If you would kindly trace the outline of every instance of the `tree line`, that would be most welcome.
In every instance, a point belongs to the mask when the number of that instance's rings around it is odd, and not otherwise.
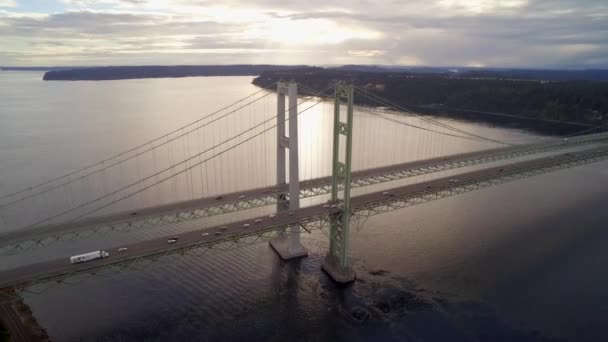
[[[266,88],[278,80],[293,80],[319,92],[335,81],[345,81],[385,98],[402,107],[414,106],[418,109],[428,108],[433,111],[444,111],[461,112],[465,110],[509,114],[534,119],[552,120],[596,125],[608,122],[608,82],[598,81],[571,80],[557,81],[476,77],[466,77],[458,75],[415,74],[404,72],[384,73],[364,72],[317,68],[265,72],[255,79],[253,83]],[[360,104],[370,100],[359,97],[355,100]]]

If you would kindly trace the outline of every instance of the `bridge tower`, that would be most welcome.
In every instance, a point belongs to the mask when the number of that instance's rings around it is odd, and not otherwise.
[[[354,90],[353,86],[340,83],[335,87],[334,106],[333,158],[332,167],[332,181],[331,202],[339,205],[341,211],[330,217],[330,248],[322,266],[323,270],[335,281],[341,283],[348,283],[354,281],[355,273],[348,262],[350,220],[352,213],[350,203],[352,152],[353,114]],[[343,189],[342,199],[339,198],[339,188]],[[346,105],[346,113],[343,113],[343,105]],[[340,144],[341,140],[344,140],[344,145]],[[341,121],[343,116],[346,121]]]
[[[277,195],[277,212],[283,212],[294,210],[300,207],[299,169],[298,146],[298,109],[297,105],[298,95],[297,84],[294,82],[287,83],[283,82],[279,82],[277,86],[277,184],[279,188],[287,190],[286,163],[286,150],[289,150],[289,181],[288,192],[282,192]],[[283,260],[305,257],[308,255],[307,251],[302,245],[300,241],[300,230],[299,226],[290,226],[287,232],[280,232],[276,238],[270,241],[270,244]],[[285,107],[286,101],[286,97],[288,98],[289,128],[289,135],[286,137],[285,117],[286,111]]]

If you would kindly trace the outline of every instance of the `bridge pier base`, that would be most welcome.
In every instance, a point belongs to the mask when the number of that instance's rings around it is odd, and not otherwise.
[[[339,260],[331,255],[327,255],[322,265],[322,270],[332,278],[335,282],[339,283],[344,284],[350,283],[354,281],[356,277],[355,271],[349,266],[341,266]]]
[[[285,261],[299,258],[303,258],[308,256],[308,252],[304,246],[300,243],[298,238],[297,243],[294,243],[294,239],[287,234],[282,234],[269,242],[270,245],[279,256]]]

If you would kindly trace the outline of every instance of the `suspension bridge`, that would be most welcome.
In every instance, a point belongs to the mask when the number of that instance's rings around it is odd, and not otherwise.
[[[331,278],[340,283],[348,283],[356,278],[349,261],[349,235],[353,224],[367,217],[527,177],[603,160],[608,157],[608,133],[598,133],[590,129],[568,137],[547,137],[529,141],[504,141],[458,127],[458,123],[423,116],[396,106],[369,90],[339,83],[319,92],[294,83],[278,82],[275,92],[261,90],[175,130],[111,157],[32,186],[0,196],[0,253],[4,258],[27,259],[28,254],[60,246],[59,255],[6,266],[0,271],[0,288],[7,293],[15,293],[40,283],[69,283],[71,279],[125,272],[174,254],[197,253],[210,249],[267,241],[283,260],[306,257],[307,251],[299,235],[316,230],[327,232],[329,249],[323,268]],[[71,264],[68,253],[82,240],[102,243],[95,248],[109,252],[109,257],[79,264]],[[121,234],[140,232],[138,241],[120,239]],[[298,88],[302,88],[312,96],[298,97]],[[118,237],[112,240],[99,239],[108,235]],[[222,223],[206,222],[219,217]]]

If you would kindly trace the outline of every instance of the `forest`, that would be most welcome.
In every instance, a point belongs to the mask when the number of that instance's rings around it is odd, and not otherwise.
[[[427,74],[404,72],[370,72],[339,69],[313,68],[264,72],[252,82],[256,85],[267,88],[279,80],[293,80],[319,92],[338,80],[350,83],[389,100],[394,104],[407,109],[435,114],[442,113],[452,116],[468,116],[477,111],[490,115],[495,114],[506,114],[533,119],[552,120],[593,125],[598,125],[608,122],[608,82],[587,80],[555,80],[504,78],[489,75],[484,77],[446,74]],[[360,104],[370,100],[360,97],[354,100]]]

